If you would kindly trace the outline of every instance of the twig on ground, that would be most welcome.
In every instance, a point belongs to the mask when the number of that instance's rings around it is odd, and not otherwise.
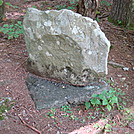
[[[18,115],[19,118],[24,125],[31,129],[39,134],[42,134],[40,133],[42,132],[37,129],[31,126],[24,121],[20,115]]]
[[[15,71],[26,62],[28,58],[26,58],[22,63],[17,66],[19,67],[16,67]]]
[[[119,115],[116,115],[116,116],[118,120],[118,122],[121,122]]]

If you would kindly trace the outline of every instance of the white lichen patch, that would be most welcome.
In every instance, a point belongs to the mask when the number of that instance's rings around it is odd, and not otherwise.
[[[45,42],[42,40],[41,41],[44,45]]]
[[[60,41],[56,41],[57,45],[60,45]]]
[[[53,23],[49,20],[46,22],[44,22],[44,25],[47,26],[51,26],[52,24]]]
[[[38,49],[39,50],[40,50],[41,52],[42,48],[39,44]]]
[[[48,56],[52,56],[52,54],[50,54],[47,50],[46,55]]]
[[[40,28],[42,26],[40,22],[37,22],[37,28]]]
[[[83,40],[85,37],[84,33],[83,32],[80,28],[81,27],[74,26],[72,30],[72,34],[76,34],[78,39],[78,40],[83,41]]]
[[[44,12],[48,14],[50,11],[48,10]]]
[[[78,32],[78,27],[74,26],[72,30],[72,34],[77,34]]]
[[[30,27],[28,28],[27,29],[30,39],[34,39],[33,33]]]
[[[29,54],[29,58],[33,60],[35,60],[34,56],[30,53]]]
[[[88,51],[88,54],[91,55],[92,53],[92,51]]]

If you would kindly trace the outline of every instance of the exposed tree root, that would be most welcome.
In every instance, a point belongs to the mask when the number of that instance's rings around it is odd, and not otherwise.
[[[41,131],[40,131],[37,129],[31,126],[24,121],[20,115],[18,115],[19,118],[24,125],[31,129],[39,134],[42,134]]]

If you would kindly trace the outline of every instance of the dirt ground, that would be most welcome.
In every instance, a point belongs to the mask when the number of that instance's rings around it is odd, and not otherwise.
[[[102,116],[102,113],[96,109],[90,109],[86,111],[84,105],[76,106],[71,108],[72,113],[66,113],[66,111],[61,111],[61,109],[44,109],[40,111],[36,110],[35,106],[30,96],[27,88],[25,83],[28,73],[25,68],[25,64],[28,56],[23,35],[18,38],[14,39],[8,40],[6,35],[0,32],[0,97],[11,97],[14,101],[14,105],[11,110],[7,112],[7,116],[4,120],[0,121],[0,134],[94,134],[97,128],[93,127],[96,123],[103,124],[101,121],[102,117],[110,120],[106,123],[111,125],[112,127],[110,132],[103,132],[101,133],[122,134],[133,134],[134,130],[130,126],[130,122],[134,123],[133,116],[130,115],[134,113],[134,75],[134,31],[129,31],[114,25],[107,21],[107,18],[102,18],[99,23],[100,27],[105,33],[107,37],[110,41],[112,46],[109,55],[108,61],[111,62],[118,63],[126,67],[126,69],[122,69],[122,67],[113,67],[112,65],[108,65],[108,75],[106,76],[107,80],[111,80],[114,84],[114,87],[119,88],[126,93],[125,98],[127,105],[127,110],[113,110],[109,112],[105,111],[105,112]],[[12,5],[16,5],[20,7],[19,9],[6,5],[6,18],[4,22],[0,24],[0,26],[7,23],[9,24],[23,19],[27,7],[35,6],[40,9],[45,10],[50,8],[55,9],[55,5],[66,5],[70,6],[70,3],[66,0],[60,1],[47,0],[41,4],[42,1],[29,2],[25,2],[20,0],[6,0],[7,2],[11,2]],[[126,112],[129,108],[130,112]]]

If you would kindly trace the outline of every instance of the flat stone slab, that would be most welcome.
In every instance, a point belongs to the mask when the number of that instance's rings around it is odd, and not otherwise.
[[[103,90],[107,90],[109,89],[108,85],[104,82],[102,81],[97,83],[93,83],[89,85],[82,87],[75,86],[63,83],[59,83],[52,81],[46,80],[31,74],[30,73],[26,81],[27,86],[31,96],[38,110],[45,108],[50,108],[55,107],[57,108],[67,104],[71,104],[73,105],[78,104],[82,104],[90,99],[92,94],[100,94]]]

